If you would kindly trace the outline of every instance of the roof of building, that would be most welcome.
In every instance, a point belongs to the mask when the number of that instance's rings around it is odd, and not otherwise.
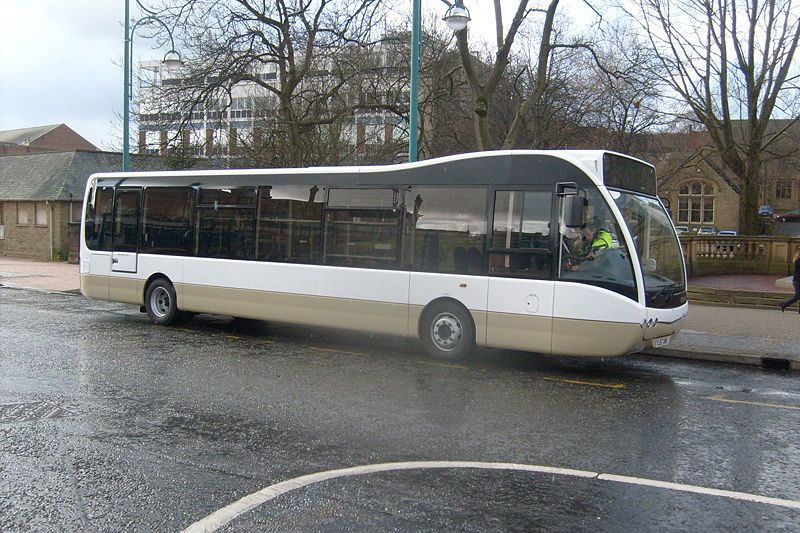
[[[1,131],[0,132],[0,142],[24,145],[28,144],[32,141],[39,138],[64,124],[54,124],[42,126]]]
[[[88,177],[94,173],[119,171],[122,166],[122,153],[83,151],[77,151],[42,153],[0,156],[0,200],[59,200],[82,199]],[[131,170],[165,170],[164,161],[159,157],[131,155]]]

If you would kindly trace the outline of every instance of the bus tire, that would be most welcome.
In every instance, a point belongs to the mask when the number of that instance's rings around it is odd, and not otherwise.
[[[166,278],[159,278],[151,282],[146,291],[145,302],[146,312],[153,323],[157,325],[168,325],[174,322],[179,314],[177,307],[177,300],[175,291],[173,286]]]
[[[427,309],[422,318],[420,332],[421,340],[427,351],[434,358],[447,361],[458,361],[471,355],[475,348],[475,328],[469,312],[461,306],[454,303],[444,301],[435,303]]]

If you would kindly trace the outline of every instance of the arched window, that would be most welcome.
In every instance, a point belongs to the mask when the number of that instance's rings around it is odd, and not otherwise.
[[[679,188],[678,223],[685,224],[714,224],[714,186],[710,183],[698,181],[692,181],[681,184]]]

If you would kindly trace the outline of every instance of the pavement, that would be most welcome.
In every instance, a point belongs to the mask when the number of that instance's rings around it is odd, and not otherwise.
[[[800,315],[796,304],[782,314],[778,308],[709,305],[690,302],[689,313],[682,330],[666,347],[644,351],[650,355],[761,366],[770,368],[800,370]],[[78,293],[80,285],[78,265],[55,262],[40,262],[20,259],[0,257],[0,285],[22,289]],[[689,285],[732,290],[761,291],[789,296],[792,292],[780,283],[782,276],[736,275],[732,276],[708,276],[689,280]]]

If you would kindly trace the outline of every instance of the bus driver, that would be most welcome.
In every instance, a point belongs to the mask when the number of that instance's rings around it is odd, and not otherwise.
[[[582,262],[595,259],[599,253],[604,251],[612,247],[613,241],[611,233],[601,227],[599,219],[595,216],[586,222],[582,227],[581,233],[584,244],[584,250],[581,254],[571,257],[568,266],[568,270],[575,270],[579,269]]]

